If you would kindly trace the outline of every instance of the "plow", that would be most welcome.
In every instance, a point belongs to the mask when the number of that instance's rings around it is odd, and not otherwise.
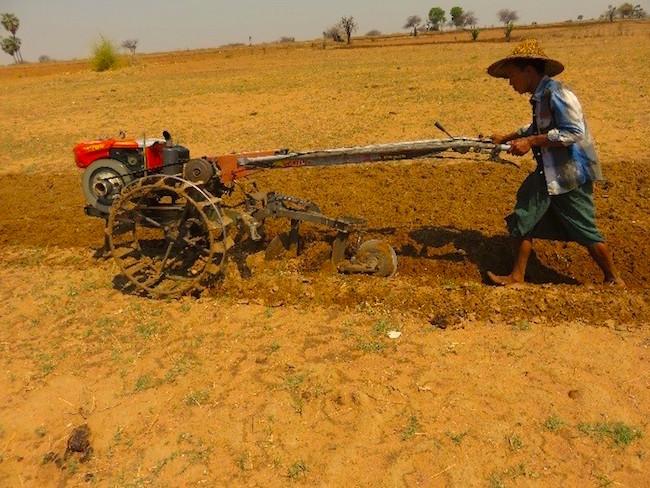
[[[209,157],[191,158],[189,149],[175,143],[168,132],[164,130],[162,138],[146,139],[111,138],[82,142],[74,146],[75,162],[82,171],[82,187],[86,201],[85,214],[105,220],[104,249],[115,261],[130,287],[147,296],[164,298],[199,293],[223,275],[228,255],[247,241],[266,243],[265,222],[269,219],[288,219],[290,231],[277,235],[266,244],[265,257],[271,259],[281,257],[288,249],[299,253],[301,248],[300,225],[305,222],[319,225],[335,230],[330,258],[333,268],[342,273],[359,273],[387,277],[397,272],[397,255],[389,243],[376,239],[351,239],[352,235],[361,236],[367,221],[358,217],[325,215],[316,203],[297,197],[270,191],[260,191],[250,177],[259,171],[317,166],[370,163],[439,157],[446,152],[487,154],[492,161],[512,163],[500,158],[500,153],[509,149],[508,145],[496,145],[487,138],[452,137],[439,123],[435,124],[450,138],[309,151],[276,150],[247,152]],[[227,197],[240,188],[244,197],[234,204],[228,203]]]

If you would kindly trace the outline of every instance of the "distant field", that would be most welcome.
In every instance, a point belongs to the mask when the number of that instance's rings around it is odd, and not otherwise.
[[[647,148],[650,132],[650,21],[561,25],[515,30],[513,43],[503,43],[501,29],[485,30],[474,44],[468,33],[357,39],[351,47],[313,42],[142,55],[131,66],[94,74],[84,61],[0,67],[0,386],[0,486],[215,486],[490,486],[645,486],[648,471],[650,383],[647,352],[650,341],[650,167]],[[113,283],[118,267],[91,257],[102,242],[102,222],[83,216],[83,198],[71,150],[76,142],[125,131],[131,136],[158,136],[166,128],[196,156],[254,149],[312,149],[444,137],[433,125],[438,119],[454,134],[472,136],[517,128],[530,118],[528,100],[484,72],[491,62],[509,53],[521,37],[535,37],[567,66],[561,77],[581,98],[608,181],[595,190],[599,222],[629,289],[606,288],[584,249],[574,244],[540,243],[528,277],[535,284],[523,289],[499,289],[483,284],[486,270],[507,271],[511,257],[502,220],[514,203],[516,189],[533,165],[527,156],[521,170],[470,155],[390,164],[270,171],[253,177],[260,187],[314,200],[328,214],[366,217],[370,236],[388,240],[398,252],[399,270],[394,278],[333,275],[325,265],[331,232],[307,225],[304,256],[277,263],[265,263],[261,252],[248,257],[249,278],[230,265],[225,280],[198,299],[157,301],[122,293]],[[89,424],[94,452],[86,464],[73,457],[57,465],[42,460],[49,451],[62,454],[73,426]],[[268,239],[287,225],[280,222],[270,226]],[[386,337],[391,329],[403,333],[397,341]]]

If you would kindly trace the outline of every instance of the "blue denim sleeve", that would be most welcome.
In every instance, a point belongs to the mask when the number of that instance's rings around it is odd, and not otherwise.
[[[583,113],[581,105],[574,93],[564,87],[561,87],[551,93],[550,103],[554,118],[556,127],[548,132],[547,136],[550,141],[559,142],[567,146],[574,143],[579,142],[585,137],[585,126]]]

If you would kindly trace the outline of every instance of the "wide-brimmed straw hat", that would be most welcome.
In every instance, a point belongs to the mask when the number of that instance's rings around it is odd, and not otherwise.
[[[490,65],[487,70],[489,75],[500,78],[509,78],[505,70],[506,65],[516,60],[539,60],[544,61],[544,74],[550,76],[554,76],[560,73],[564,70],[563,64],[556,60],[549,58],[542,49],[536,39],[527,39],[518,44],[510,55]]]

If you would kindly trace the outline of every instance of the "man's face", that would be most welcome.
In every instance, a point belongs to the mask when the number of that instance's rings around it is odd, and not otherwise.
[[[504,68],[509,80],[509,83],[515,91],[521,94],[528,93],[532,93],[533,87],[531,90],[532,78],[532,74],[533,70],[528,66],[522,69],[517,66],[512,64],[508,64]]]

